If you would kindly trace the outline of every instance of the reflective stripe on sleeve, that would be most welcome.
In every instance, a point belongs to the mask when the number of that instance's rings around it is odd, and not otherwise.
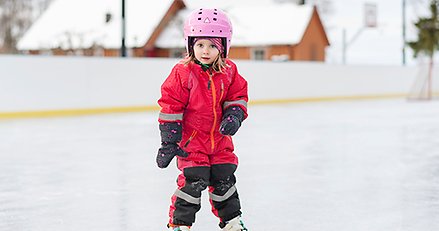
[[[195,204],[201,204],[201,198],[196,198],[178,189],[177,189],[174,194],[176,196],[179,198],[180,198],[190,203]]]
[[[167,121],[175,121],[182,120],[183,118],[183,113],[177,114],[169,114],[160,112],[159,117],[159,119]]]
[[[209,195],[210,199],[216,202],[221,202],[226,200],[234,194],[237,190],[235,186],[235,185],[233,186],[222,196],[217,195],[210,192],[209,191]]]
[[[244,100],[239,100],[235,101],[228,101],[224,102],[223,107],[224,108],[226,108],[231,105],[241,105],[246,108],[247,108],[247,102]]]

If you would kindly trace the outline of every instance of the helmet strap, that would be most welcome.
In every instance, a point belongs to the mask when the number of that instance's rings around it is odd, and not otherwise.
[[[202,63],[196,59],[194,60],[196,64],[200,65],[204,72],[205,71],[206,71],[210,69],[212,65],[210,64],[206,64]]]

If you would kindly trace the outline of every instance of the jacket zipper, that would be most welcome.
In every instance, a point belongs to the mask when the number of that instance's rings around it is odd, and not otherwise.
[[[193,138],[196,136],[197,132],[198,131],[194,130],[191,135],[185,143],[183,147],[186,148]]]
[[[212,108],[213,110],[214,119],[210,134],[211,136],[211,150],[213,153],[215,146],[214,134],[217,121],[216,104],[216,92],[215,85],[213,81],[212,74],[209,73],[208,89],[212,88],[211,89],[213,100]]]

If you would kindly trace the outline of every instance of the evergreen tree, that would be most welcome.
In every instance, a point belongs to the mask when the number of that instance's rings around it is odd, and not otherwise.
[[[429,59],[428,79],[427,83],[428,93],[428,99],[432,99],[432,73],[434,62],[434,56],[435,52],[439,49],[439,25],[438,8],[439,0],[431,0],[430,5],[430,12],[432,14],[428,17],[423,17],[419,18],[415,25],[418,31],[418,37],[417,41],[408,42],[408,46],[414,51],[414,57],[418,57],[419,54],[425,54]]]

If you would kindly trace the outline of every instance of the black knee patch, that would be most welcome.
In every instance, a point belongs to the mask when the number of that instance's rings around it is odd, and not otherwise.
[[[183,169],[183,173],[185,177],[185,184],[180,190],[185,193],[194,198],[201,198],[201,192],[206,189],[209,184],[210,174],[210,167],[191,167]],[[173,224],[180,225],[184,225],[191,226],[195,221],[195,214],[200,210],[201,206],[199,203],[192,203],[182,198],[177,197],[177,198],[174,204],[176,208],[174,212],[172,220]]]
[[[235,183],[237,181],[234,179],[235,177],[230,176],[225,179],[218,180],[212,185],[215,189],[217,193],[221,194],[221,195],[228,191]]]
[[[234,173],[236,170],[237,166],[233,164],[221,164],[217,165],[213,165],[211,168],[211,185],[215,188],[214,192],[219,195],[222,195],[230,189],[236,182],[236,176],[235,178]]]
[[[198,179],[194,181],[187,181],[187,185],[186,186],[190,188],[192,190],[198,193],[206,189],[209,183],[209,182],[204,179]]]
[[[210,178],[210,167],[190,167],[192,168],[187,168],[183,170],[183,173],[186,179],[185,186],[181,189],[185,192],[190,194],[190,195],[198,197],[201,196],[201,192],[206,189],[209,184]]]
[[[215,188],[212,193],[211,198],[213,205],[218,212],[218,216],[224,221],[227,221],[241,214],[239,197],[238,193],[235,188],[233,188],[236,182],[236,178],[234,174],[237,168],[237,166],[233,164],[221,164],[217,165],[211,165],[211,186]]]

